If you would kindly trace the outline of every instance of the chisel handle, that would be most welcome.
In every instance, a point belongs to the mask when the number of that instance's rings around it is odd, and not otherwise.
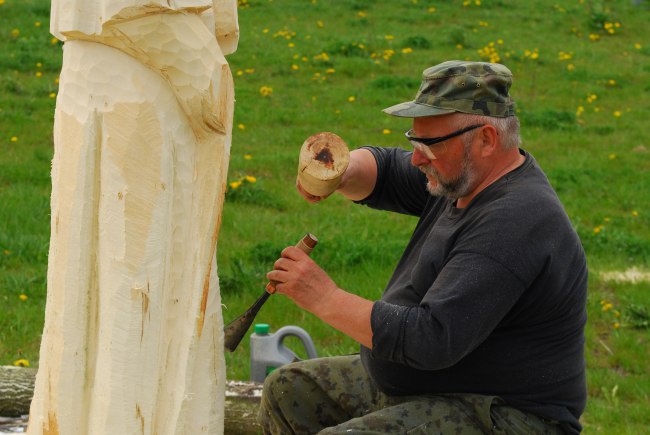
[[[304,252],[308,255],[310,254],[318,242],[317,238],[312,234],[308,232],[295,246]],[[265,285],[265,290],[270,294],[276,293],[275,285],[278,283],[274,281],[270,281]]]

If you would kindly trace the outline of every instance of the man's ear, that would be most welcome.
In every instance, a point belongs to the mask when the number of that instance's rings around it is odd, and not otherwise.
[[[491,125],[485,125],[484,127],[480,128],[476,136],[476,140],[478,140],[481,154],[482,157],[488,157],[492,155],[496,152],[499,141],[498,133],[495,127]]]

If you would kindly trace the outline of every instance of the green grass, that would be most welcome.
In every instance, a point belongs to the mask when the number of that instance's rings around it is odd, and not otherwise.
[[[239,12],[241,36],[238,51],[229,57],[235,80],[237,98],[229,182],[254,175],[256,183],[245,182],[227,195],[217,255],[226,322],[237,316],[261,294],[265,274],[281,249],[311,231],[322,241],[312,255],[340,286],[375,300],[380,294],[416,222],[412,218],[376,212],[333,197],[318,205],[306,204],[293,189],[299,147],[307,136],[320,131],[336,131],[353,149],[363,145],[406,146],[401,133],[409,128],[408,121],[383,115],[379,109],[414,97],[422,69],[448,59],[486,59],[495,54],[515,73],[512,93],[518,104],[525,148],[534,154],[555,187],[585,246],[591,271],[587,339],[589,402],[583,421],[586,433],[642,434],[650,420],[647,360],[650,283],[627,284],[601,280],[599,273],[636,267],[647,272],[650,268],[650,159],[646,129],[650,106],[650,44],[647,40],[648,1],[635,6],[629,0],[572,2],[484,0],[480,2],[405,0],[381,1],[359,0],[246,0]],[[0,298],[0,364],[10,364],[22,357],[37,365],[46,291],[52,122],[62,46],[49,36],[49,2],[45,0],[6,0],[0,4]],[[256,319],[277,329],[289,323],[301,326],[311,334],[321,356],[355,352],[358,345],[277,295],[269,300]],[[235,353],[227,355],[229,378],[244,379],[248,376],[248,343],[246,339]],[[273,91],[265,98],[259,91],[264,85]],[[613,23],[614,35],[604,31],[605,23]]]

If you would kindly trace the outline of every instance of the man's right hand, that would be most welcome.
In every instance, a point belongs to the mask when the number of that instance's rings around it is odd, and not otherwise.
[[[343,195],[348,199],[358,201],[366,198],[374,189],[377,175],[377,165],[374,157],[370,151],[366,149],[358,149],[350,152],[350,162],[345,173],[344,173],[340,184],[335,191]],[[311,203],[317,203],[324,199],[328,198],[331,194],[323,196],[316,196],[309,193],[305,190],[297,178],[296,183],[296,187],[301,196]]]
[[[316,196],[311,194],[304,189],[301,184],[298,178],[296,180],[296,187],[301,196],[311,203],[317,203],[324,199],[325,199],[331,195],[331,194],[324,196]]]

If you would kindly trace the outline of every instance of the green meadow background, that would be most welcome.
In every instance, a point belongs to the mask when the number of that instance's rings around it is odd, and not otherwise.
[[[504,62],[516,76],[512,89],[522,126],[523,146],[537,158],[558,193],[587,251],[590,270],[586,355],[588,370],[589,402],[582,420],[586,433],[636,434],[646,432],[650,419],[648,354],[650,243],[650,160],[648,134],[650,71],[649,5],[647,1],[533,1],[493,0],[470,1],[380,0],[239,0],[240,49],[228,58],[235,79],[236,105],[227,195],[217,255],[225,322],[234,319],[261,294],[266,275],[283,247],[294,244],[305,232],[313,232],[321,242],[312,255],[340,286],[370,299],[378,299],[416,223],[414,218],[374,211],[334,196],[316,206],[303,201],[294,188],[298,151],[305,138],[319,131],[335,131],[354,149],[367,144],[406,147],[403,132],[409,128],[409,121],[384,115],[379,109],[414,97],[424,68],[453,58]],[[50,164],[53,152],[52,127],[63,45],[50,36],[48,0],[0,0],[0,365],[37,365],[45,302],[49,227]],[[256,320],[277,329],[290,323],[309,331],[321,356],[357,352],[357,344],[276,295],[267,302]],[[248,379],[249,369],[248,339],[227,357],[229,379]],[[302,355],[299,344],[288,341]]]

